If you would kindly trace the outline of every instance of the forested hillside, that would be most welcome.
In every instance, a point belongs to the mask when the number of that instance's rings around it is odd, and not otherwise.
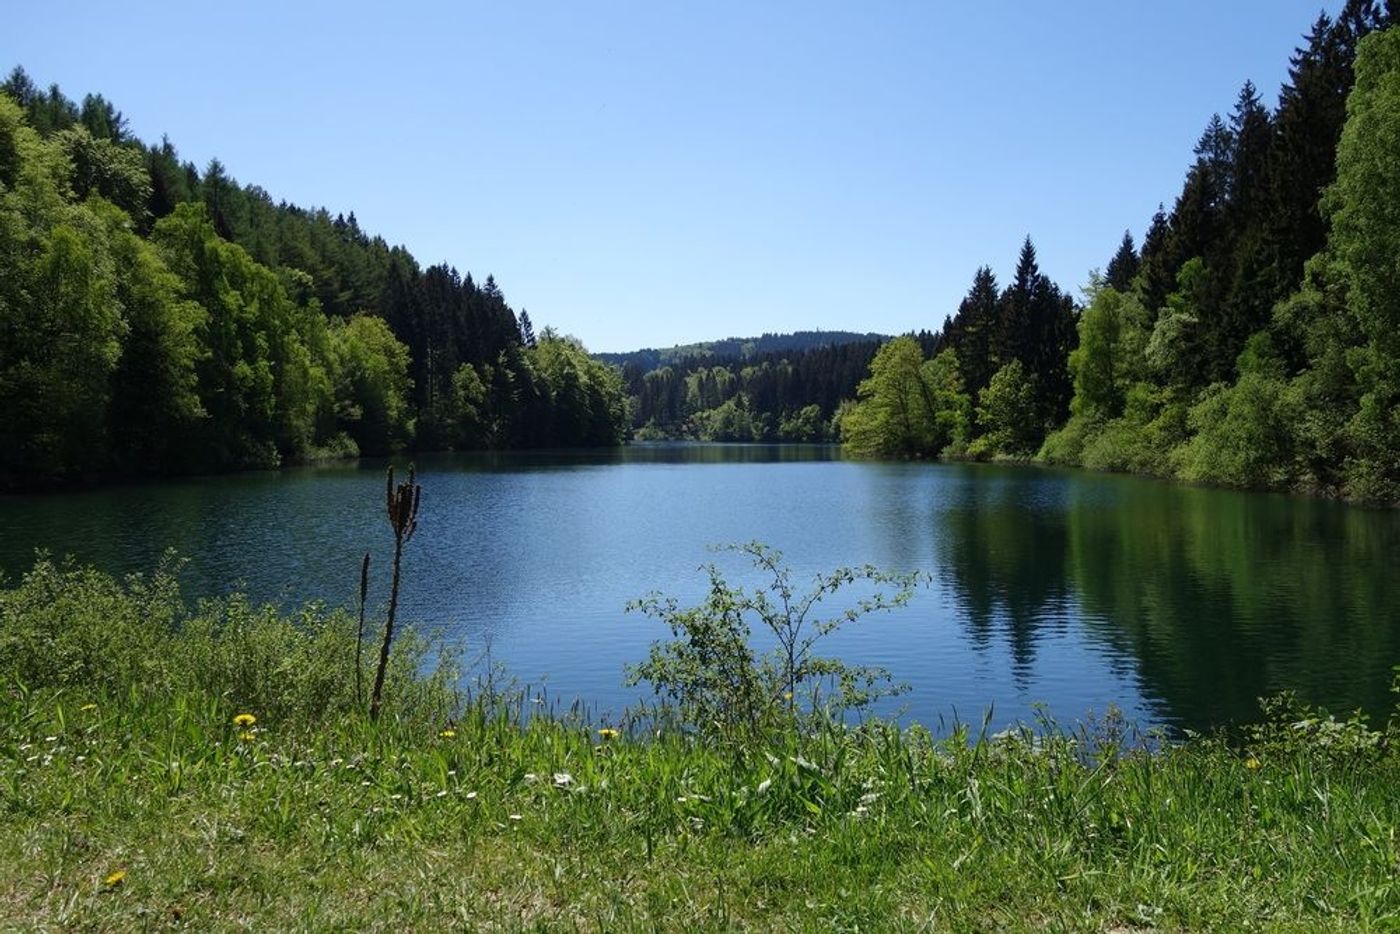
[[[697,358],[708,358],[717,362],[733,359],[746,360],[761,356],[797,352],[839,344],[880,342],[889,338],[885,334],[814,330],[788,333],[765,333],[755,338],[739,338],[735,337],[658,349],[651,348],[619,353],[598,353],[594,356],[605,362],[621,367],[636,366],[643,372]]]
[[[41,91],[18,67],[0,87],[0,484],[31,484],[97,475],[162,473],[270,466],[290,460],[395,450],[619,443],[625,432],[625,403],[617,371],[590,358],[578,343],[545,330],[537,336],[525,311],[517,316],[490,275],[481,284],[443,264],[423,269],[409,252],[362,231],[355,218],[278,202],[257,186],[239,186],[216,159],[202,171],[180,159],[168,139],[150,147],[131,137],[121,113],[98,94],[73,103],[55,86]]]
[[[929,353],[908,337],[883,345],[853,404],[840,413],[842,436],[855,451],[882,456],[1039,456],[1048,462],[1147,473],[1218,484],[1305,491],[1380,502],[1400,502],[1400,166],[1400,30],[1389,28],[1393,5],[1350,0],[1335,20],[1321,15],[1292,59],[1288,78],[1272,110],[1246,82],[1228,118],[1209,119],[1178,197],[1151,220],[1140,251],[1127,234],[1102,273],[1092,275],[1082,311],[1039,272],[1028,240],[1012,283],[1001,291],[989,269],[979,270],[969,292]]]
[[[645,359],[628,361],[623,366],[624,383],[631,399],[632,420],[639,438],[687,438],[716,441],[824,441],[835,437],[833,418],[841,402],[851,397],[884,338],[872,334],[868,339],[821,343],[795,349],[747,355],[719,356],[708,352],[678,358],[651,368]]]

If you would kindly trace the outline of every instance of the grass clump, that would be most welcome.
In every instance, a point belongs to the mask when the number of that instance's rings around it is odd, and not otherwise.
[[[879,721],[853,726],[814,713],[794,728],[745,731],[717,744],[701,730],[662,728],[648,715],[605,726],[533,715],[529,697],[502,688],[458,695],[449,672],[421,677],[421,646],[398,640],[381,720],[372,723],[354,697],[355,618],[314,606],[286,616],[236,597],[184,605],[169,574],[123,580],[42,561],[0,600],[0,867],[0,916],[15,927],[340,929],[373,927],[919,929],[1382,929],[1400,923],[1400,765],[1396,727],[1336,720],[1281,698],[1266,723],[1233,742],[1219,736],[1143,745],[1114,719],[1068,731],[1048,722],[994,737],[960,728],[945,738]]]
[[[240,594],[188,604],[180,593],[177,562],[172,556],[155,573],[118,579],[93,569],[41,558],[14,588],[0,590],[0,675],[9,681],[11,690],[74,691],[132,702],[203,694],[230,708],[256,710],[270,717],[313,725],[353,714],[357,708],[353,672],[356,655],[356,621],[347,612],[312,602],[289,614],[269,605],[257,606]],[[411,634],[397,642],[387,669],[387,702],[399,716],[445,718],[453,710],[455,673],[447,663],[434,673],[423,675],[430,647]]]

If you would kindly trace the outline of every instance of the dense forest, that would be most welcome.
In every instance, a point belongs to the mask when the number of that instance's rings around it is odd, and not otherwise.
[[[1305,491],[1372,501],[1400,502],[1400,205],[1400,44],[1391,3],[1348,0],[1336,18],[1320,15],[1295,55],[1274,108],[1247,81],[1228,115],[1209,118],[1177,198],[1152,218],[1139,247],[1129,232],[1085,288],[1082,305],[1041,272],[1029,237],[1004,287],[988,267],[977,270],[965,299],[939,330],[893,338],[849,332],[802,332],[597,357],[511,308],[492,276],[480,283],[444,264],[424,268],[407,252],[363,231],[355,218],[278,202],[257,186],[239,186],[216,159],[200,172],[166,140],[151,146],[133,138],[120,111],[98,94],[77,103],[15,69],[0,91],[0,483],[267,466],[292,460],[421,449],[616,444],[628,435],[731,441],[839,439],[860,455],[917,457],[1024,458],[1229,485]]]
[[[74,103],[54,85],[43,91],[18,67],[0,87],[0,484],[11,485],[87,477],[233,469],[321,457],[386,453],[407,447],[435,449],[619,443],[627,426],[619,372],[590,358],[578,342],[545,328],[537,335],[526,311],[517,316],[490,275],[481,284],[443,264],[423,269],[409,252],[363,232],[354,218],[275,201],[258,186],[240,187],[216,159],[202,171],[180,158],[168,139],[149,147],[131,136],[122,113],[98,94]]]
[[[784,349],[728,353],[710,350],[672,357],[651,367],[650,352],[623,356],[622,374],[638,439],[685,438],[711,441],[823,441],[835,438],[834,416],[841,403],[852,396],[885,338],[833,332],[807,332]],[[766,335],[768,346],[783,346],[777,335]],[[764,346],[764,341],[743,342],[751,348]]]
[[[880,347],[854,401],[839,412],[840,436],[856,452],[889,456],[1039,457],[1047,462],[1153,474],[1207,483],[1312,492],[1378,502],[1400,502],[1400,161],[1400,29],[1389,29],[1393,5],[1349,0],[1336,18],[1320,16],[1295,54],[1276,108],[1266,107],[1252,83],[1245,83],[1228,118],[1209,119],[1178,197],[1151,220],[1140,250],[1127,233],[1103,271],[1092,274],[1082,309],[1040,272],[1028,239],[1011,283],[1001,290],[989,268],[979,270],[965,299],[933,342],[900,337]]]
[[[596,358],[619,367],[636,366],[643,372],[678,363],[694,358],[707,358],[718,361],[732,358],[746,360],[761,356],[797,352],[833,345],[852,343],[879,343],[888,339],[888,335],[842,331],[811,330],[788,333],[764,333],[758,337],[742,338],[735,337],[662,348],[650,348],[620,353],[596,353]]]

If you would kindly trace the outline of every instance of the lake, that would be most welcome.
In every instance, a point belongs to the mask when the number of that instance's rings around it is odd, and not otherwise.
[[[1032,717],[1039,703],[1064,722],[1116,705],[1138,724],[1198,729],[1252,719],[1260,696],[1289,688],[1336,711],[1388,711],[1391,667],[1400,662],[1400,513],[1278,495],[1201,489],[1140,478],[1015,466],[849,462],[832,446],[641,444],[610,451],[426,456],[419,460],[423,496],[419,532],[406,551],[401,615],[462,645],[469,661],[486,651],[516,677],[561,699],[583,698],[595,712],[616,711],[642,695],[623,686],[623,665],[642,659],[663,624],[623,610],[628,601],[655,590],[693,602],[704,592],[703,563],[719,562],[734,583],[759,583],[745,563],[708,546],[757,540],[782,550],[799,580],[843,564],[928,572],[932,580],[906,608],[865,620],[837,636],[830,650],[850,662],[885,666],[911,689],[897,703],[904,716],[935,726],[956,714],[974,722],[993,704],[995,725]],[[0,566],[11,579],[29,566],[38,547],[116,572],[151,570],[168,547],[189,559],[182,579],[191,595],[245,588],[259,600],[353,602],[362,552],[375,553],[370,604],[386,600],[390,534],[383,513],[384,461],[106,488],[69,494],[0,498]]]

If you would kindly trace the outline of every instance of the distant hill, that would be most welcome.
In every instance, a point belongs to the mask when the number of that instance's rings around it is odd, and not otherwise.
[[[659,349],[648,348],[622,353],[599,353],[593,355],[599,360],[622,367],[633,365],[645,372],[688,358],[706,357],[718,360],[747,359],[769,354],[802,351],[818,347],[887,340],[889,336],[876,333],[813,330],[782,334],[766,333],[758,337],[742,338],[733,337],[720,340],[682,345]]]

